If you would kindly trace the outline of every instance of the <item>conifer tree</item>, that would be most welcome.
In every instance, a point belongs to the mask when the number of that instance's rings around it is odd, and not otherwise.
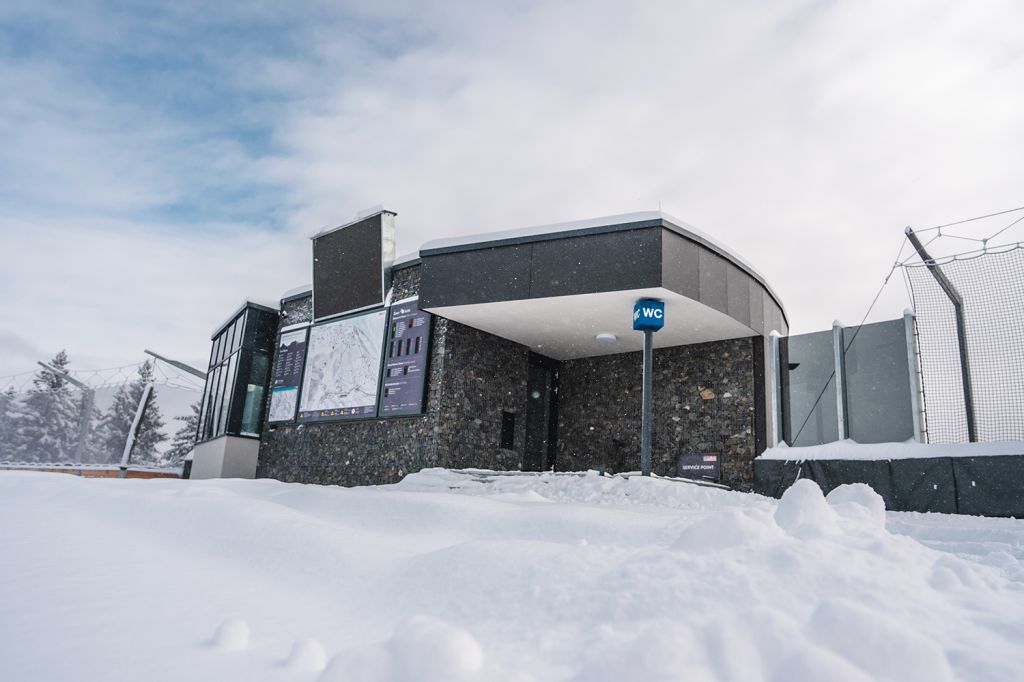
[[[180,466],[185,456],[193,449],[198,427],[201,401],[198,401],[191,406],[191,414],[174,418],[182,424],[178,431],[174,434],[171,446],[161,459],[160,464],[167,467]]]
[[[57,372],[43,367],[33,379],[33,387],[22,402],[15,420],[13,439],[15,458],[21,461],[45,463],[69,461],[75,457],[78,437],[79,409],[76,394],[61,372],[66,370],[70,362],[65,351],[61,350],[49,363]]]
[[[0,395],[0,461],[10,461],[14,459],[14,440],[16,435],[17,421],[20,411],[19,397],[12,386]]]
[[[118,389],[110,407],[102,419],[97,430],[97,447],[106,464],[120,461],[137,409],[146,387],[153,379],[153,368],[151,362],[147,361],[140,365],[136,379]],[[153,389],[137,431],[131,461],[135,464],[155,464],[159,457],[156,447],[167,438],[162,431],[164,424],[160,409],[156,402],[157,391]]]

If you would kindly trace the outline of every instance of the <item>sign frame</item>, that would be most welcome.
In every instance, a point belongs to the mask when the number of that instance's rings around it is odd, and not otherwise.
[[[382,377],[389,311],[386,306],[378,306],[368,310],[360,310],[322,320],[314,321],[308,328],[306,357],[304,361],[303,374],[303,381],[299,392],[296,418],[295,423],[302,424],[329,423],[333,422],[371,420],[379,418],[379,399]],[[355,414],[340,414],[327,416],[307,417],[302,416],[302,401],[305,391],[305,373],[308,368],[308,360],[311,343],[312,333],[315,328],[342,322],[346,320],[370,315],[375,313],[384,313],[384,326],[380,341],[380,347],[377,371],[377,388],[372,411]],[[346,408],[336,408],[342,410]]]

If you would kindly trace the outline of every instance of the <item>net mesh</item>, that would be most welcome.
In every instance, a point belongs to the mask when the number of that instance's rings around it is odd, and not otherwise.
[[[1024,251],[1018,243],[1001,250],[988,250],[974,255],[937,261],[937,266],[962,298],[970,385],[973,398],[977,439],[981,441],[1024,440]],[[904,271],[915,310],[928,443],[956,443],[969,441],[956,321],[955,307],[924,263],[906,263]]]
[[[195,417],[203,385],[201,380],[164,363],[148,361],[120,367],[86,371],[63,369],[64,375],[43,368],[0,378],[0,464],[27,465],[116,465],[121,462],[130,429],[147,383],[153,385],[138,428],[129,464],[135,467],[177,467],[191,448],[196,428]]]

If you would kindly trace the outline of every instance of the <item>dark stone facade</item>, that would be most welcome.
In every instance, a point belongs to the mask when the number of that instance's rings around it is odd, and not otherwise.
[[[257,476],[293,481],[348,485],[388,483],[425,467],[520,469],[523,465],[526,442],[526,407],[530,352],[527,347],[436,316],[433,325],[425,415],[343,422],[267,425],[262,434]],[[723,456],[723,482],[740,489],[750,489],[755,451],[755,407],[760,395],[753,351],[759,346],[760,336],[655,351],[653,461],[656,474],[675,475],[678,454],[719,453]],[[628,353],[566,361],[560,364],[557,429],[556,468],[564,471],[600,467],[613,471],[638,470],[641,353]],[[394,272],[394,300],[416,295],[421,269],[416,265]],[[313,313],[309,296],[284,302],[281,326],[309,321]],[[516,415],[513,448],[501,449],[502,412]]]
[[[677,457],[681,454],[721,454],[723,483],[739,489],[749,489],[753,479],[753,459],[755,455],[755,371],[753,353],[760,336],[656,350],[654,354],[652,448],[652,470],[659,475],[677,475]],[[563,362],[561,367],[558,418],[557,469],[564,470],[599,468],[611,471],[639,470],[642,353],[626,353]]]
[[[395,482],[408,473],[433,466],[517,469],[521,463],[526,423],[518,418],[513,450],[500,449],[502,410],[522,414],[526,398],[527,349],[517,344],[441,318],[434,318],[425,414],[421,416],[321,423],[265,425],[261,440],[257,476],[289,481],[350,485],[360,485]],[[309,296],[284,303],[281,326],[309,321],[313,315]],[[394,275],[394,300],[415,295],[419,279],[419,267],[399,269]]]

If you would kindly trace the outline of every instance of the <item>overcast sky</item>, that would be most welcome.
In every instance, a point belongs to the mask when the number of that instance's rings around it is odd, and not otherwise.
[[[0,0],[0,375],[31,369],[36,361],[66,347],[78,368],[136,362],[145,346],[195,362],[206,357],[211,330],[246,297],[269,299],[310,280],[310,234],[378,203],[398,212],[399,253],[412,252],[429,239],[662,207],[732,247],[757,267],[778,291],[796,333],[859,321],[891,265],[906,225],[926,226],[1024,204],[1020,151],[1024,148],[1024,3],[983,1],[715,2],[315,2],[22,3]],[[898,278],[875,309],[874,319],[896,318],[907,304]]]

